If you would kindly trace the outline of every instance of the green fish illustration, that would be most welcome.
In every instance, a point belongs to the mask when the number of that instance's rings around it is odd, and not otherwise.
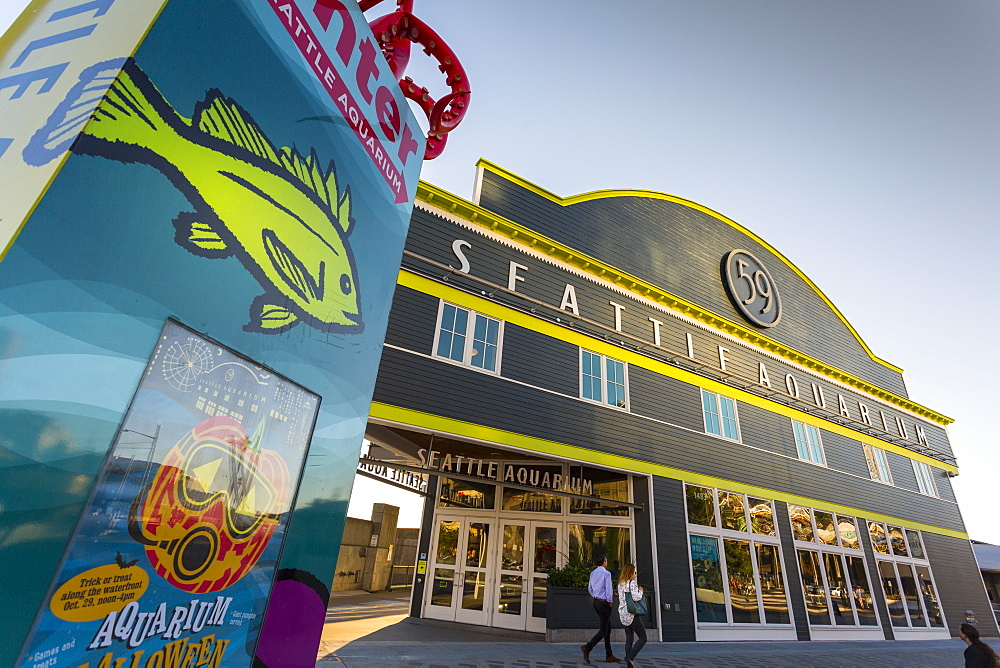
[[[339,191],[332,163],[324,170],[314,149],[305,157],[294,148],[276,148],[242,106],[213,89],[195,108],[192,120],[184,119],[172,108],[132,58],[104,63],[105,77],[118,73],[71,148],[76,153],[100,156],[125,163],[144,163],[161,171],[190,200],[196,212],[181,214],[175,221],[177,242],[191,252],[211,259],[235,255],[265,289],[252,303],[247,331],[279,333],[303,321],[323,331],[358,332],[363,328],[357,270],[349,241],[353,225],[349,186]],[[47,128],[65,128],[79,122],[79,115],[72,117],[73,102],[63,106],[64,119],[50,120]],[[100,72],[90,72],[93,80],[100,80]]]

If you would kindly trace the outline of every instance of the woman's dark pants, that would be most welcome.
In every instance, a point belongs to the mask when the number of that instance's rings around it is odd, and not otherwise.
[[[639,615],[635,615],[631,625],[625,627],[626,639],[626,644],[625,653],[626,659],[633,660],[645,644],[647,640],[646,633],[642,620]],[[638,641],[633,647],[633,635],[638,636]]]

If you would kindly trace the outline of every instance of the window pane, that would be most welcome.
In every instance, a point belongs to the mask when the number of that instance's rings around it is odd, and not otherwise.
[[[854,549],[861,549],[856,527],[856,522],[855,518],[837,515],[838,530],[842,546]]]
[[[744,541],[724,540],[724,545],[729,585],[730,607],[733,623],[760,623],[760,618],[749,543]]]
[[[692,485],[686,485],[686,495],[688,518],[689,523],[707,526],[716,526],[714,496],[711,489]]]
[[[797,506],[789,506],[789,515],[791,522],[794,539],[804,541],[812,542],[814,538],[810,509]]]
[[[759,577],[766,624],[790,624],[790,618],[788,612],[787,601],[780,560],[776,546],[761,544],[756,544]]]
[[[899,563],[897,567],[899,574],[902,589],[910,619],[911,626],[916,627],[927,627],[927,622],[923,611],[915,577],[911,565]]]
[[[702,400],[705,420],[706,432],[718,435],[722,435],[722,431],[717,404],[717,395],[702,390]]]
[[[804,460],[809,460],[809,450],[803,424],[795,421],[792,422],[798,457]]]
[[[631,562],[630,532],[628,528],[569,524],[569,558],[571,562],[579,560],[585,563],[591,563],[595,554],[603,554],[607,556],[609,570],[618,571],[623,564]]]
[[[878,569],[882,587],[885,597],[891,622],[893,626],[902,627],[908,626],[901,593],[892,562],[878,561]]]
[[[822,452],[819,429],[811,425],[806,425],[805,428],[810,450],[810,460],[818,464],[823,464],[824,461]]]
[[[823,583],[818,554],[811,551],[799,550],[797,552],[805,601],[807,609],[809,624],[814,625],[830,625],[827,597],[827,593]]]
[[[889,554],[889,549],[884,527],[881,524],[870,522],[868,526],[873,548],[876,553],[880,553]]]
[[[874,448],[876,463],[878,468],[880,479],[884,482],[891,484],[892,480],[885,451],[880,448]]]
[[[928,567],[918,565],[914,567],[916,571],[918,579],[918,584],[923,602],[932,627],[943,627],[944,623],[940,608],[930,575]]]
[[[751,523],[752,529],[754,533],[758,534],[774,536],[776,535],[771,502],[768,500],[751,497],[749,499]]]
[[[874,608],[874,604],[867,575],[864,566],[864,560],[860,557],[847,557],[847,565],[851,583],[853,587],[852,593],[859,623],[862,625],[873,626],[877,625],[877,620]]]
[[[823,557],[833,614],[833,620],[835,625],[856,625],[851,603],[851,590],[848,584],[841,555],[826,553]]]
[[[624,364],[611,359],[606,359],[607,383],[607,403],[622,408],[626,407]]]
[[[454,323],[454,329],[452,330],[451,347],[447,356],[455,361],[462,362],[464,361],[467,328],[468,326],[468,311],[451,307],[455,310]]]
[[[525,525],[505,525],[503,531],[503,538],[501,560],[501,569],[519,571],[523,570],[524,562],[524,553]]]
[[[504,487],[502,495],[502,509],[506,511],[560,513],[562,509],[561,504],[563,498],[557,495],[514,488]]]
[[[691,535],[690,540],[693,577],[696,599],[697,621],[702,622],[727,622],[723,584],[719,560],[718,542],[717,538]]]
[[[496,371],[496,361],[498,326],[498,322],[484,316],[476,314],[474,339],[470,362],[472,366],[492,371]]]
[[[447,478],[441,478],[441,493],[439,499],[439,507],[458,507],[484,509],[495,509],[496,486],[492,484],[482,484],[470,481],[458,480]]]
[[[862,446],[869,472],[870,478],[874,480],[882,480],[875,454],[875,448],[868,444],[862,444]]]
[[[501,614],[520,615],[522,611],[522,594],[523,580],[521,576],[501,574],[500,578],[499,593],[499,598],[497,612]]]
[[[925,558],[924,552],[921,544],[919,532],[911,530],[905,530],[910,556],[921,559]]]
[[[584,397],[596,401],[602,401],[601,382],[600,357],[587,351],[583,351],[582,356],[583,377],[582,388]]]
[[[486,567],[489,552],[489,532],[490,524],[475,522],[469,524],[468,533],[468,538],[466,550],[466,561],[465,565],[469,567],[484,568]]]
[[[457,547],[461,523],[457,521],[441,521],[439,524],[438,543],[436,559],[438,564],[455,565],[456,561]]]
[[[535,572],[546,573],[556,566],[557,536],[557,529],[553,527],[535,527],[534,562],[533,567]]]
[[[892,526],[888,526],[889,541],[892,549],[892,553],[898,556],[906,557],[908,554],[906,547],[906,542],[903,531],[900,527]]]
[[[723,434],[727,439],[739,440],[738,428],[736,419],[735,402],[731,399],[719,396],[719,400],[722,414]]]
[[[722,528],[740,531],[747,531],[744,502],[742,495],[726,492],[719,492],[719,504]]]
[[[579,472],[580,467],[572,466],[570,470],[571,478],[581,474],[584,481],[583,495],[597,497],[585,499],[569,499],[570,512],[576,514],[615,516],[629,517],[630,511],[628,507],[603,503],[598,499],[603,499],[626,502],[630,501],[629,478],[627,474],[607,470],[588,467],[582,467],[582,473]],[[590,488],[585,487],[589,484]]]
[[[829,545],[837,545],[837,534],[833,514],[829,512],[816,510],[814,514],[817,536],[817,542]]]

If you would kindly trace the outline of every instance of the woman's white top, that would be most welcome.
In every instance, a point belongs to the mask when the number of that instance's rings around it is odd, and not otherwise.
[[[627,604],[626,593],[630,594],[634,601],[638,601],[643,598],[643,594],[637,584],[637,580],[620,581],[618,585],[619,607],[619,613],[622,625],[627,627],[631,625],[635,616],[627,610]]]

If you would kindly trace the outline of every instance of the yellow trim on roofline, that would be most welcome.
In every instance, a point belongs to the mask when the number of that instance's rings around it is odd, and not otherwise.
[[[957,467],[891,443],[878,439],[774,401],[614,345],[549,321],[538,318],[495,302],[402,269],[397,278],[398,284],[528,329],[593,351],[712,392],[720,393],[777,414],[892,452],[942,470],[958,473]]]
[[[631,196],[670,201],[698,210],[723,222],[749,237],[767,249],[784,263],[813,289],[850,331],[872,360],[885,366],[899,373],[903,373],[903,369],[875,355],[870,349],[858,333],[837,308],[815,284],[788,259],[767,242],[738,223],[720,213],[693,201],[661,192],[635,189],[614,189],[588,192],[566,198],[562,198],[487,160],[481,158],[475,165],[493,172],[512,182],[561,206],[567,206],[591,200]]]
[[[891,516],[796,495],[667,466],[544,439],[378,402],[372,402],[369,415],[377,419],[409,425],[439,433],[453,434],[532,451],[543,454],[656,476],[681,480],[689,483],[722,488],[727,490],[840,513],[951,537],[968,541],[968,535],[964,532],[911,521]]]
[[[416,199],[433,205],[469,222],[517,241],[553,258],[620,286],[629,291],[680,312],[688,316],[838,381],[856,388],[862,392],[882,399],[943,425],[953,423],[953,419],[818,360],[665,291],[658,287],[518,224],[424,181],[419,181]],[[898,372],[902,370],[888,363],[873,357],[877,361]],[[661,198],[668,198],[685,204],[680,198],[672,198],[661,194]]]

